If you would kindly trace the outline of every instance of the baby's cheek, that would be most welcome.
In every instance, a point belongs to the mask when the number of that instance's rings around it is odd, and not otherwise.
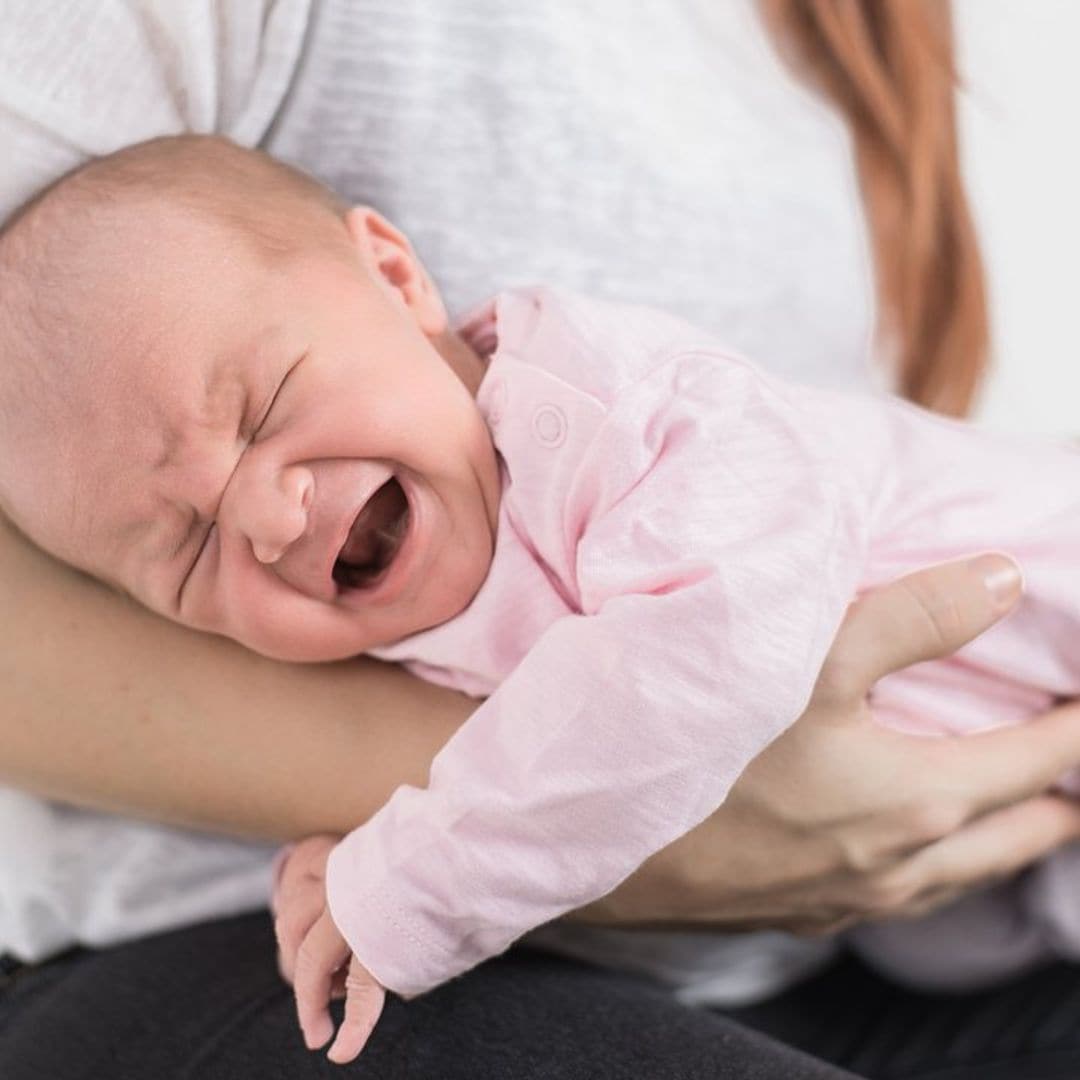
[[[290,626],[296,619],[296,607],[302,607],[303,599],[274,573],[273,569],[257,562],[245,537],[222,535],[221,530],[215,527],[185,587],[181,610],[183,621],[196,628],[228,637],[257,652],[278,657],[291,640]]]
[[[483,529],[477,528],[469,544],[460,546],[448,553],[439,572],[416,599],[414,617],[416,625],[409,628],[409,632],[448,620],[461,613],[472,601],[486,578],[491,565],[492,549],[490,538]]]
[[[339,659],[355,653],[345,642],[331,610],[327,605],[303,595],[280,580],[265,580],[272,575],[261,574],[241,583],[235,583],[221,590],[216,630],[261,655],[287,662],[317,662]]]
[[[176,620],[195,629],[225,636],[266,657],[289,662],[324,662],[355,656],[363,650],[363,642],[357,643],[357,628],[351,624],[349,613],[301,593],[278,577],[273,569],[257,562],[248,551],[231,545],[228,538],[221,544],[216,529],[186,583]]]

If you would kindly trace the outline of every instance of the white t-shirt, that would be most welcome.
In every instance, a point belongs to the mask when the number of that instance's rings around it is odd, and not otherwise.
[[[639,0],[628,20],[624,0],[550,0],[542,4],[481,0],[322,0],[185,0],[100,0],[91,7],[76,0],[0,0],[0,216],[85,157],[159,134],[218,131],[301,165],[351,200],[373,203],[408,233],[457,311],[504,287],[543,281],[608,298],[654,303],[702,325],[773,370],[821,384],[869,383],[873,302],[870,259],[848,135],[839,116],[795,80],[775,54],[752,0]],[[262,905],[267,895],[269,849],[75,810],[0,789],[0,947],[32,960],[78,942],[100,944]]]

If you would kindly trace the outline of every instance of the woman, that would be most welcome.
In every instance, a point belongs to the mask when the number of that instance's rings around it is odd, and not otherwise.
[[[6,9],[0,33],[0,118],[7,155],[0,216],[85,156],[173,130],[217,130],[304,166],[351,198],[372,201],[404,225],[458,309],[502,285],[539,279],[666,307],[709,325],[762,362],[815,381],[854,385],[878,377],[865,361],[875,317],[869,253],[874,251],[888,358],[904,393],[951,412],[963,411],[978,380],[985,326],[977,256],[956,174],[942,6],[812,2],[754,5],[666,1],[637,5],[632,24],[616,0],[517,6],[482,0],[391,6],[374,0],[165,5],[118,0],[86,9],[26,2]],[[828,930],[864,915],[913,912],[1019,867],[1080,833],[1080,814],[1044,790],[1080,757],[1080,715],[1066,708],[1021,731],[987,735],[956,770],[952,742],[919,743],[871,726],[865,696],[881,673],[953,649],[1008,609],[1017,581],[1000,559],[932,570],[853,606],[806,716],[750,768],[723,809],[581,918],[609,923]],[[4,681],[10,703],[0,720],[0,762],[12,786],[100,809],[267,840],[346,830],[371,814],[400,782],[422,783],[432,757],[472,705],[369,662],[291,669],[164,624],[45,559],[5,528],[0,534]],[[0,997],[0,1069],[9,1077],[323,1075],[329,1067],[301,1049],[264,915],[227,919],[264,901],[270,850],[68,809],[10,791],[1,800],[0,944],[25,961]],[[812,993],[846,1020],[799,1032],[805,989],[748,1013],[750,1021],[810,1047],[808,1056],[715,1012],[690,1010],[643,982],[520,951],[389,1015],[355,1071],[368,1076],[845,1076],[828,1058],[877,1075],[915,1076],[946,1059],[938,1041],[891,1074],[874,1060],[898,1033],[858,1010],[892,989],[852,968],[823,974]],[[938,1014],[914,998],[888,998],[910,1035]],[[980,1076],[993,1049],[983,1038],[960,1060]],[[821,1039],[856,1026],[866,1041],[857,1051]],[[1039,993],[1079,986],[1058,971],[1040,976]],[[1017,1034],[1027,1078],[1036,1075],[1028,1030]],[[1067,1036],[1052,1047],[1075,1063],[1080,1051]],[[957,1024],[984,1015],[966,1001]],[[456,229],[487,241],[466,249]],[[65,948],[127,942],[109,951]],[[778,42],[801,79],[773,51]]]

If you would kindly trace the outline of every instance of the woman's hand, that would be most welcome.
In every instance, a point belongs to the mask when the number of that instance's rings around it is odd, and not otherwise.
[[[720,929],[782,928],[801,933],[828,933],[865,918],[901,917],[921,913],[981,884],[1005,877],[1080,835],[1080,805],[1048,791],[1065,770],[1080,764],[1080,704],[1063,706],[1024,726],[959,737],[923,738],[892,731],[874,723],[866,695],[883,675],[924,660],[948,655],[991,625],[1015,603],[1021,588],[1013,564],[998,555],[934,567],[866,595],[850,607],[803,717],[754,761],[713,817],[648,862],[609,896],[574,915],[575,920],[631,925],[709,926]]]

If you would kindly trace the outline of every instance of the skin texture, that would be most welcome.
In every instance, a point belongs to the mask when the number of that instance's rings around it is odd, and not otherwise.
[[[108,312],[124,305],[143,279],[158,282],[153,295],[139,297],[134,324],[120,336],[84,318],[92,360],[78,369],[74,394],[30,396],[8,454],[2,482],[21,528],[46,550],[119,586],[153,610],[193,628],[223,634],[267,656],[297,662],[346,658],[444,621],[465,608],[486,575],[493,549],[500,486],[494,450],[473,396],[484,370],[480,358],[449,333],[443,304],[404,237],[370,209],[350,210],[332,241],[311,243],[279,272],[241,248],[217,276],[202,271],[221,247],[239,248],[222,227],[163,206],[135,204],[119,232],[150,230],[158,243],[120,258],[103,241],[93,307]],[[333,573],[355,519],[378,489],[393,477],[408,502],[407,527],[392,561],[376,579],[356,588]]]
[[[476,706],[476,702],[415,678],[396,667],[365,659],[316,666],[272,662],[222,638],[193,632],[162,618],[42,553],[0,520],[0,677],[5,681],[4,708],[0,710],[0,781],[40,795],[134,817],[254,839],[285,841],[320,832],[343,833],[370,817],[401,783],[425,784],[431,759]]]

